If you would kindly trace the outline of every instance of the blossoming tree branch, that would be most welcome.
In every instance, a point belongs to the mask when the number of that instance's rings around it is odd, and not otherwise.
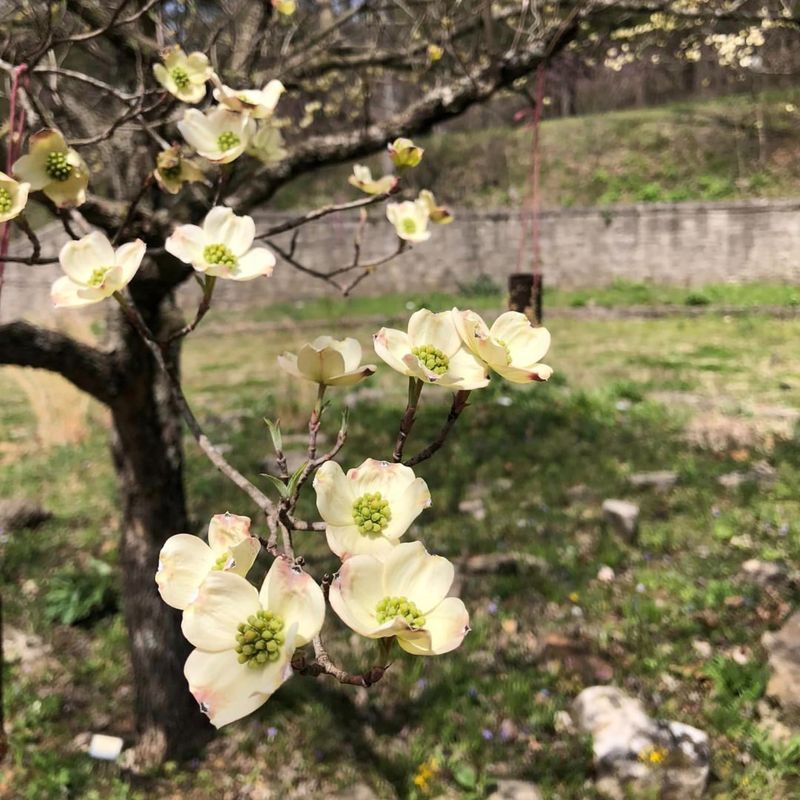
[[[184,393],[180,377],[180,345],[213,309],[218,281],[268,281],[274,269],[294,269],[304,278],[322,281],[345,295],[393,258],[410,258],[453,214],[428,190],[410,191],[406,178],[425,158],[411,138],[506,89],[525,93],[526,77],[567,47],[599,42],[592,30],[626,30],[643,14],[645,33],[684,26],[692,34],[709,20],[736,24],[726,2],[709,2],[699,11],[678,0],[619,4],[600,2],[529,3],[366,0],[340,8],[326,2],[233,0],[201,14],[194,3],[76,0],[65,4],[12,3],[0,47],[9,112],[0,185],[0,290],[5,264],[58,264],[63,273],[50,292],[55,306],[71,309],[102,303],[107,309],[107,340],[102,348],[19,320],[0,325],[0,362],[45,368],[59,373],[109,407],[112,420],[111,451],[119,481],[122,524],[120,567],[142,749],[156,759],[191,752],[204,735],[197,707],[218,727],[254,711],[290,674],[327,675],[345,683],[368,685],[381,678],[400,650],[410,656],[441,655],[459,646],[468,627],[468,609],[450,594],[454,566],[407,538],[409,527],[435,496],[413,469],[440,449],[471,399],[491,378],[523,383],[547,379],[548,333],[518,314],[504,313],[490,326],[470,310],[414,313],[405,330],[382,329],[374,334],[375,359],[408,383],[408,403],[399,413],[395,446],[359,465],[348,463],[346,416],[329,451],[318,450],[318,431],[330,422],[338,388],[368,379],[375,371],[354,340],[321,337],[278,359],[281,369],[318,387],[316,404],[309,410],[307,459],[290,475],[277,422],[269,423],[278,474],[247,477],[212,444]],[[265,227],[250,215],[285,183],[322,165],[362,158],[384,150],[388,169],[378,174],[358,162],[348,182],[352,197]],[[223,509],[209,521],[207,540],[188,534],[180,420],[215,467],[242,492],[242,510],[258,508],[258,519]],[[304,261],[301,232],[308,224],[332,214],[380,215],[396,232],[396,247],[367,263],[362,257],[362,223],[349,256],[322,266]],[[346,669],[331,660],[321,637],[325,615],[379,644],[373,663]],[[419,403],[431,392],[451,394],[451,406],[438,435],[418,451],[407,453]],[[304,536],[323,536],[342,565],[334,577],[309,574],[302,557]],[[54,253],[40,240],[28,212],[42,206],[60,223],[70,241]],[[797,23],[771,4],[736,3],[748,26]],[[197,282],[196,307],[187,321],[175,310],[172,292],[190,277]],[[295,511],[302,493],[314,492],[320,519],[302,520]],[[258,590],[246,578],[257,557],[271,562],[266,580]],[[289,232],[289,246],[274,238]]]
[[[164,243],[164,250],[194,269],[202,293],[194,323],[161,340],[148,326],[127,291],[148,250],[141,238],[114,246],[102,232],[94,231],[65,244],[57,257],[64,274],[53,283],[51,295],[55,307],[79,308],[113,298],[153,352],[193,433],[214,464],[257,503],[266,518],[266,536],[253,535],[249,517],[224,512],[210,519],[207,544],[196,536],[176,532],[162,547],[155,579],[164,602],[182,611],[182,631],[193,647],[184,668],[189,690],[216,727],[232,722],[260,707],[294,672],[331,675],[343,682],[370,686],[388,669],[393,643],[412,656],[443,655],[459,646],[469,629],[469,614],[462,600],[448,596],[455,575],[452,563],[428,552],[421,542],[402,541],[412,522],[432,503],[429,488],[402,459],[424,385],[454,392],[453,415],[460,414],[471,391],[487,386],[490,369],[517,383],[547,380],[552,370],[540,362],[549,347],[549,334],[515,311],[503,314],[491,328],[473,311],[415,312],[406,331],[382,328],[374,337],[375,352],[387,365],[408,379],[408,401],[391,461],[373,457],[345,473],[335,460],[348,435],[344,421],[335,448],[318,456],[316,439],[325,414],[327,389],[356,384],[375,373],[375,365],[363,365],[360,343],[323,336],[277,361],[293,377],[317,384],[317,400],[309,418],[308,458],[292,476],[288,475],[278,422],[269,425],[281,473],[270,476],[279,498],[272,500],[238,471],[207,441],[164,353],[176,335],[188,335],[210,307],[217,280],[249,281],[270,276],[277,261],[270,248],[255,245],[257,234],[254,218],[215,204],[199,224],[178,224]],[[185,182],[203,181],[209,166],[216,168],[222,181],[225,166],[248,153],[260,159],[278,158],[282,137],[271,121],[285,86],[273,79],[261,89],[224,86],[204,55],[173,46],[153,68],[155,78],[167,91],[186,104],[200,103],[206,97],[205,82],[214,82],[213,102],[207,109],[187,108],[177,125],[185,143],[162,149],[152,176],[164,191],[177,194]],[[77,208],[85,202],[90,170],[57,130],[43,129],[29,136],[27,152],[14,161],[3,191],[4,221],[21,216],[30,192],[40,191],[61,210]],[[349,629],[381,643],[379,662],[355,676],[332,663],[320,636],[328,604]],[[429,223],[448,224],[454,217],[425,189],[416,199],[387,203],[386,217],[402,243],[423,243],[431,237]],[[318,582],[306,570],[293,540],[294,531],[320,531],[342,563],[337,573]],[[370,196],[388,200],[399,188],[400,176],[373,177],[368,167],[356,165],[350,184]],[[387,149],[397,170],[417,167],[424,151],[409,139],[397,138]],[[312,477],[321,523],[310,523],[293,518],[301,491]],[[258,592],[246,578],[263,545],[273,562]],[[415,464],[435,452],[435,446],[411,460]],[[302,647],[313,644],[313,660],[308,660]]]

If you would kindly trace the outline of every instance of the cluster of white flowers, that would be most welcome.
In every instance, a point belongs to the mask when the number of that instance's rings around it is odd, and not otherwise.
[[[211,519],[207,544],[195,536],[180,533],[168,539],[160,555],[156,581],[164,602],[183,611],[183,632],[195,648],[184,666],[190,690],[214,725],[219,727],[257,710],[292,674],[293,653],[319,635],[325,616],[325,599],[321,588],[301,565],[282,556],[275,558],[259,591],[245,579],[260,550],[247,518],[224,513]],[[317,509],[324,523],[328,547],[342,562],[327,592],[330,606],[346,626],[365,638],[386,640],[385,656],[394,641],[407,653],[418,656],[440,655],[458,648],[469,629],[469,612],[461,599],[449,595],[454,579],[454,565],[444,557],[429,553],[420,541],[401,541],[420,514],[432,504],[428,485],[407,465],[370,459],[346,472],[332,459],[320,465],[313,480]],[[551,342],[547,329],[532,326],[523,314],[504,312],[490,328],[474,311],[432,312],[424,308],[410,317],[407,333],[383,328],[374,337],[376,353],[391,367],[415,381],[467,392],[487,385],[489,369],[516,383],[548,379],[552,370],[540,362]],[[319,384],[321,397],[326,387],[352,385],[375,373],[376,366],[362,363],[362,348],[356,339],[321,336],[294,353],[282,353],[277,362],[289,375]]]
[[[177,125],[187,145],[200,157],[213,164],[226,165],[247,153],[270,165],[287,156],[280,130],[272,117],[285,88],[279,80],[272,80],[260,89],[234,89],[222,83],[203,52],[186,53],[176,44],[163,52],[163,63],[154,64],[153,75],[166,91],[190,106],[206,99],[208,81],[214,84],[213,97],[216,103],[203,111],[189,107]],[[236,215],[231,208],[217,206],[209,212],[202,225],[180,225],[165,242],[165,249],[203,275],[202,284],[208,289],[218,277],[241,281],[271,274],[276,260],[269,248],[253,247],[255,227],[252,217]],[[29,137],[28,152],[13,164],[14,179],[0,172],[0,224],[22,214],[30,191],[41,191],[60,209],[74,208],[85,202],[90,173],[84,161],[57,130],[45,129]],[[63,247],[58,257],[65,275],[52,285],[51,296],[56,307],[76,307],[98,302],[113,295],[122,302],[120,292],[133,279],[147,250],[140,239],[122,246],[116,252],[106,237],[96,232]],[[386,214],[402,241],[419,242],[429,239],[428,222],[445,224],[454,220],[450,210],[437,204],[432,192],[423,189],[416,200],[388,204]],[[159,152],[152,175],[162,191],[177,194],[187,182],[207,182],[202,162],[193,159],[182,145],[173,145]],[[349,183],[369,194],[393,193],[399,179],[393,174],[374,180],[369,168],[358,164]],[[409,139],[399,138],[387,146],[390,158],[399,170],[417,167],[425,151]],[[294,4],[275,2],[278,13],[294,14]]]

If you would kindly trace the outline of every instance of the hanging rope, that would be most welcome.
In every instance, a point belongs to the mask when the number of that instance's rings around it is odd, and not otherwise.
[[[25,110],[17,104],[17,97],[20,86],[20,82],[27,69],[27,64],[20,64],[12,71],[7,139],[5,173],[10,176],[13,165],[18,157],[25,126]],[[0,236],[0,254],[3,258],[7,255],[10,236],[11,222],[9,221],[3,224],[3,230]],[[0,259],[0,297],[1,299],[5,270],[5,262]]]
[[[546,80],[546,67],[544,62],[539,65],[536,74],[535,96],[532,111],[532,130],[530,154],[530,168],[526,196],[523,206],[517,262],[517,273],[525,272],[526,252],[526,243],[530,237],[530,269],[533,280],[531,297],[534,304],[533,315],[535,324],[541,323],[541,295],[542,273],[541,246],[541,159],[540,132]]]

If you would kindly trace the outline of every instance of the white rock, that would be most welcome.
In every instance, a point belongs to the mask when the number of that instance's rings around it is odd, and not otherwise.
[[[653,488],[660,491],[663,491],[673,487],[677,483],[678,477],[676,472],[668,470],[656,470],[658,471],[643,472],[631,474],[628,479],[629,483],[633,486],[639,488]]]
[[[578,732],[592,735],[594,761],[598,776],[597,791],[614,800],[622,800],[630,796],[652,796],[664,800],[698,800],[703,794],[709,774],[709,744],[707,735],[700,730],[679,722],[658,721],[649,717],[641,703],[615,687],[595,686],[582,691],[573,704],[572,715]]]
[[[786,713],[790,714],[795,720],[800,719],[800,612],[795,612],[784,624],[779,631],[765,633],[762,639],[762,643],[767,652],[771,673],[766,692],[767,696],[778,702]]]
[[[615,531],[629,541],[635,540],[638,531],[639,511],[638,505],[629,501],[617,499],[606,499],[601,506],[605,518]]]
[[[542,800],[542,796],[535,784],[525,781],[504,779],[496,781],[497,789],[489,796],[488,800]]]
[[[613,569],[609,566],[603,564],[598,571],[597,578],[600,582],[609,584],[615,580],[615,573]]]
[[[742,576],[747,579],[760,586],[765,586],[774,583],[778,583],[787,577],[786,570],[780,565],[774,562],[768,562],[757,559],[749,559],[742,564],[741,569]]]

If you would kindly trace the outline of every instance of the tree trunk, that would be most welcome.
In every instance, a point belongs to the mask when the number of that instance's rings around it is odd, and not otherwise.
[[[112,324],[113,343],[131,382],[111,406],[113,425],[111,449],[119,484],[122,518],[120,557],[124,615],[129,636],[135,692],[135,715],[140,739],[133,758],[138,767],[154,766],[167,758],[182,758],[195,752],[208,740],[212,729],[191,695],[183,674],[183,665],[190,649],[180,630],[180,613],[166,605],[158,594],[154,578],[162,545],[170,535],[189,530],[184,489],[180,415],[172,400],[166,380],[137,334],[119,315]],[[155,302],[155,309],[139,306],[153,331],[162,329],[164,303]],[[177,345],[171,357],[178,359]]]

